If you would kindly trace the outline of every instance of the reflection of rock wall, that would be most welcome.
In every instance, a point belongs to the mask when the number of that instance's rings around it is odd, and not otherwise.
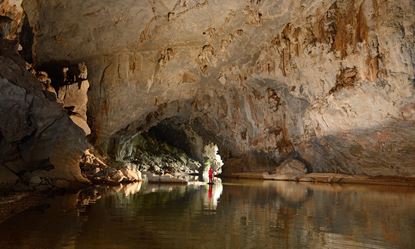
[[[234,229],[242,229],[251,228],[249,234],[264,235],[264,239],[253,242],[247,241],[245,246],[252,242],[254,247],[266,248],[271,236],[265,236],[272,233],[281,245],[282,240],[286,248],[304,247],[304,245],[314,248],[354,248],[362,246],[381,248],[396,247],[410,247],[413,230],[408,219],[400,219],[401,215],[411,210],[415,204],[415,195],[411,190],[399,187],[371,187],[355,185],[304,184],[300,183],[266,181],[261,183],[253,182],[244,186],[227,186],[222,194],[218,208],[225,208],[233,211],[226,224],[230,224],[229,220],[233,220]],[[256,203],[254,208],[251,204],[254,199]],[[307,232],[300,228],[307,227]],[[258,223],[267,225],[259,226]],[[375,238],[380,240],[371,240]]]
[[[88,108],[95,143],[104,153],[108,149],[111,138],[122,133],[127,136],[149,128],[165,118],[177,116],[185,117],[204,138],[218,144],[225,158],[246,162],[245,158],[261,155],[278,162],[296,153],[310,164],[312,171],[378,175],[414,175],[414,95],[414,50],[415,4],[411,0],[379,2],[375,0],[283,1],[235,1],[210,2],[194,1],[195,5],[173,5],[164,1],[156,2],[126,0],[121,4],[116,1],[52,1],[25,1],[24,6],[32,26],[36,28],[34,50],[39,63],[55,60],[85,61],[89,67],[91,87]],[[246,164],[230,170],[253,170],[258,167]]]
[[[223,192],[220,184],[214,185],[209,195],[209,187],[202,185],[166,185],[137,183],[132,185],[112,187],[101,187],[83,190],[77,194],[58,196],[50,200],[46,200],[46,204],[11,218],[0,224],[1,248],[51,248],[68,246],[91,248],[193,248],[201,246],[205,248],[380,248],[411,248],[415,231],[413,224],[413,211],[415,207],[415,191],[409,188],[380,187],[357,185],[304,184],[289,182],[232,181],[223,186]]]

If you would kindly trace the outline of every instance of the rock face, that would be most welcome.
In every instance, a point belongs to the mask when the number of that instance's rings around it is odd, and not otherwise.
[[[88,98],[87,93],[89,88],[89,84],[88,80],[82,80],[79,84],[75,84],[65,85],[59,88],[58,95],[58,101],[63,104],[63,107],[68,110],[71,114],[70,115],[71,120],[84,131],[86,135],[90,135],[91,131],[87,123],[87,108]]]
[[[103,153],[112,154],[113,142],[147,130],[168,118],[177,117],[200,135],[206,143],[213,142],[219,145],[220,152],[225,161],[225,172],[253,170],[266,167],[253,164],[265,158],[280,163],[295,152],[309,165],[312,172],[334,172],[350,174],[415,176],[415,44],[415,2],[411,0],[337,0],[221,1],[217,0],[139,1],[130,0],[116,1],[47,0],[23,1],[23,6],[34,35],[33,53],[38,64],[64,60],[74,63],[85,61],[89,69],[88,112],[94,143]],[[11,133],[20,138],[30,131],[22,122],[23,127]],[[237,167],[232,162],[239,162]]]
[[[86,150],[84,155],[82,157],[80,164],[81,169],[85,177],[89,179],[93,182],[103,184],[111,184],[128,183],[135,182],[143,180],[138,166],[131,163],[123,163],[113,164],[109,166],[102,160],[91,152],[90,150]]]
[[[83,133],[69,118],[64,110],[53,100],[47,98],[48,93],[42,89],[42,85],[30,72],[26,71],[25,62],[15,53],[17,45],[13,42],[1,40],[0,45],[0,156],[1,177],[12,174],[23,178],[26,173],[42,171],[42,176],[57,180],[84,182],[87,180],[80,174],[79,161],[88,144]],[[32,181],[39,181],[40,176],[36,177]],[[3,174],[6,170],[9,174]]]
[[[117,162],[131,162],[138,166],[140,171],[155,173],[159,175],[168,174],[176,175],[177,174],[197,174],[202,169],[202,165],[198,162],[188,157],[188,155],[183,151],[177,148],[157,139],[149,134],[145,134],[141,135],[136,135],[132,138],[125,141],[115,141],[117,146],[113,149],[113,154],[110,156]]]
[[[46,71],[36,71],[31,64],[27,63],[27,69],[32,72],[42,84],[43,90],[48,92],[49,99],[57,101],[67,112],[72,121],[84,131],[88,136],[91,132],[87,122],[87,108],[88,98],[87,94],[89,89],[87,66],[83,63],[71,64],[66,63],[62,64],[58,63],[54,63],[40,66],[40,70],[46,70],[50,72],[50,77]]]
[[[301,162],[295,159],[288,159],[278,167],[276,169],[274,173],[272,174],[268,174],[264,176],[265,179],[280,180],[296,180],[300,177],[304,176],[307,172],[306,166]]]
[[[12,40],[16,39],[20,28],[21,28],[22,21],[24,13],[23,14],[23,9],[21,5],[23,0],[2,0],[0,3],[0,38]]]
[[[149,173],[146,173],[146,178],[148,182],[153,183],[168,183],[173,184],[187,184],[188,182],[184,177],[184,175],[182,179],[179,175],[179,177],[175,177],[169,174],[163,175],[159,175],[151,173],[147,172]]]

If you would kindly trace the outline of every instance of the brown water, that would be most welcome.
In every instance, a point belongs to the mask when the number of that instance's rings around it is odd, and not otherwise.
[[[32,249],[73,248],[166,248],[174,249],[202,248],[233,248],[391,248],[415,248],[415,189],[398,187],[379,187],[344,185],[315,185],[287,182],[232,181],[216,185],[209,189],[207,185],[173,186],[142,185],[137,184],[114,188],[99,188],[81,191],[77,193],[50,198],[42,205],[15,216],[0,224],[0,248],[28,248]]]

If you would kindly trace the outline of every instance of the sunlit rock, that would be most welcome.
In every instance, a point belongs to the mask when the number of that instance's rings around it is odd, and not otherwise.
[[[131,182],[141,181],[142,179],[141,173],[138,169],[138,166],[130,163],[126,163],[125,165],[120,168],[121,173],[122,173],[127,180]]]
[[[87,94],[89,87],[89,83],[86,79],[78,84],[65,85],[59,88],[58,95],[58,100],[62,103],[64,108],[70,111],[70,116],[74,123],[84,130],[85,134],[89,135],[91,131],[87,123],[87,115],[86,117],[88,99]]]

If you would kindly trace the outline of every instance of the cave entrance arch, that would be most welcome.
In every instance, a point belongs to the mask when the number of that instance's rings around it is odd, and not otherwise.
[[[160,141],[165,142],[183,151],[191,158],[198,161],[201,165],[198,173],[205,175],[210,167],[212,167],[216,175],[221,174],[224,163],[220,154],[219,146],[213,141],[212,137],[200,135],[190,123],[181,121],[174,118],[169,118],[158,123],[149,130],[148,133]]]
[[[215,137],[209,132],[202,131],[198,130],[195,124],[177,117],[172,117],[153,123],[149,128],[116,135],[112,138],[112,143],[110,155],[116,161],[125,161],[134,163],[138,165],[142,171],[148,171],[159,174],[173,174],[185,173],[203,176],[206,175],[210,165],[214,170],[216,175],[222,174],[223,161],[220,152],[220,148]]]

